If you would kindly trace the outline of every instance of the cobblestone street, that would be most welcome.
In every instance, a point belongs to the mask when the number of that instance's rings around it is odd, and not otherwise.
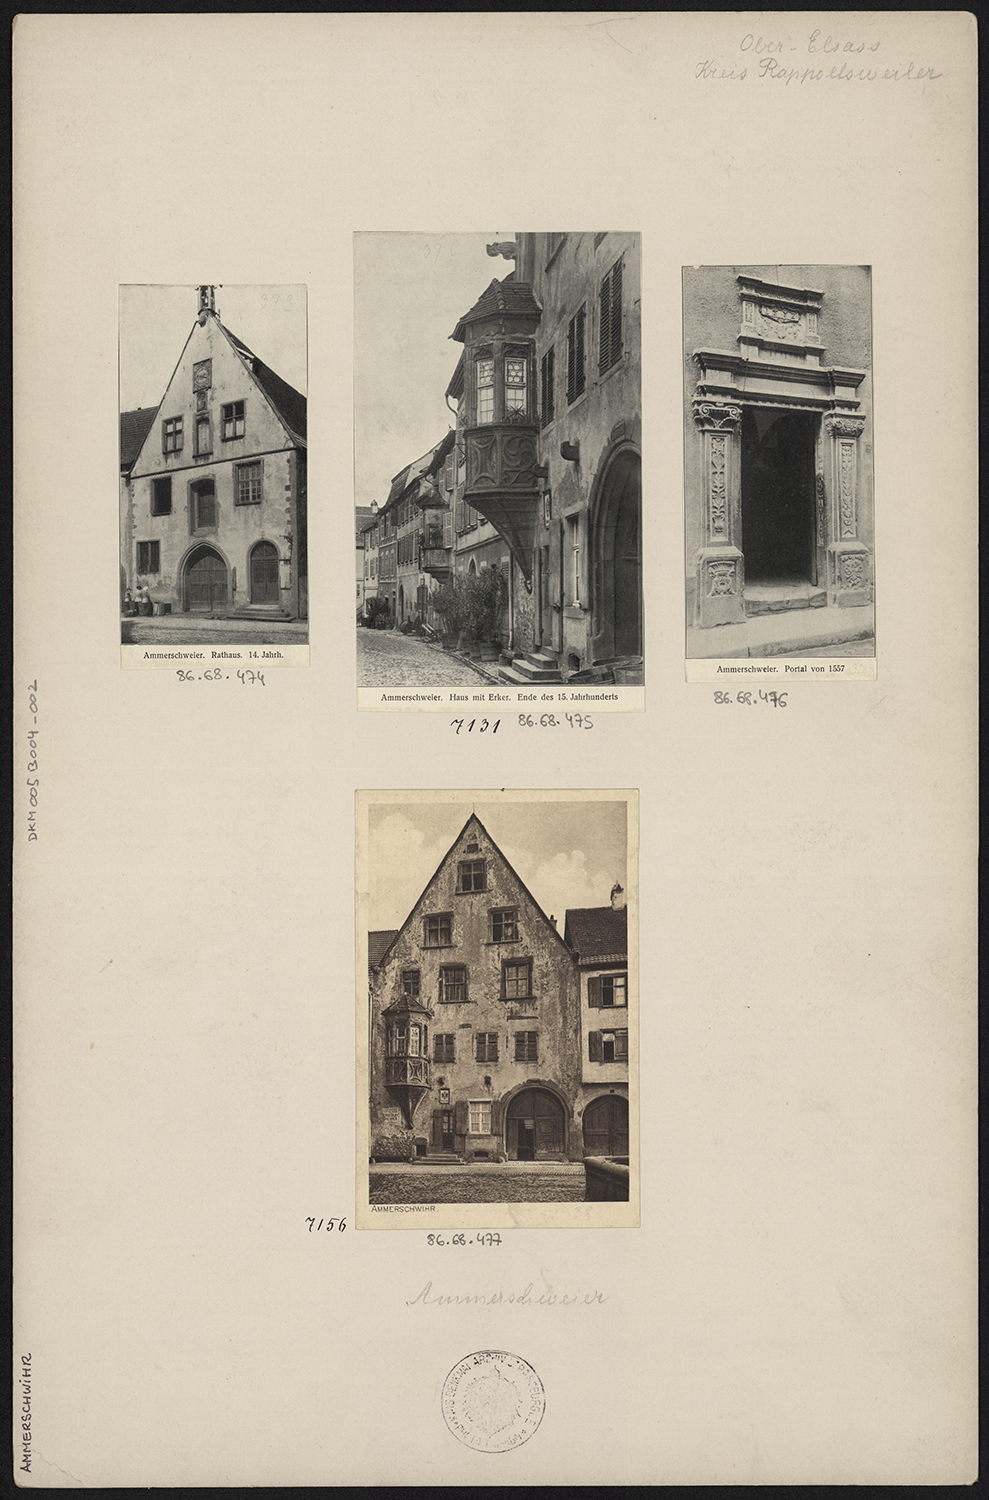
[[[357,628],[357,680],[360,687],[428,686],[471,687],[478,691],[488,681],[460,658],[418,639],[394,632]]]
[[[582,1163],[512,1164],[463,1167],[422,1168],[413,1166],[378,1166],[371,1170],[369,1200],[372,1204],[427,1203],[579,1202],[585,1199],[585,1177]]]
[[[229,646],[304,644],[308,641],[308,625],[306,621],[288,621],[214,620],[201,617],[138,617],[122,619],[122,644],[174,646],[190,645]]]

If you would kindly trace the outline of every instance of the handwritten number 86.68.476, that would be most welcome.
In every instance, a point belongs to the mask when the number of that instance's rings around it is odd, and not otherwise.
[[[723,691],[714,691],[714,701],[716,705],[733,703],[745,706],[757,706],[761,702],[777,708],[786,708],[787,693],[779,693],[774,690],[767,692],[759,690],[757,694],[747,691],[741,691],[735,694]]]

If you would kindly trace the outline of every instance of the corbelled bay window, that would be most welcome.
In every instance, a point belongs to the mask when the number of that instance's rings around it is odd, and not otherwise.
[[[524,358],[505,358],[505,406],[506,418],[526,417],[528,408],[528,388],[527,369],[528,361]]]
[[[480,426],[494,421],[494,359],[487,358],[476,361],[477,403],[477,422]]]

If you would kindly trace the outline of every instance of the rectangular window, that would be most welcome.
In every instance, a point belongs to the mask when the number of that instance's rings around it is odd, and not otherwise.
[[[568,324],[567,341],[567,401],[572,404],[585,390],[585,340],[586,306],[582,306]]]
[[[210,453],[212,449],[211,422],[208,416],[198,416],[195,425],[195,456],[202,456]]]
[[[434,1034],[433,1061],[448,1063],[455,1061],[455,1034]]]
[[[451,942],[451,913],[445,913],[424,917],[424,945],[428,947],[443,946],[449,946]]]
[[[192,498],[194,529],[217,528],[217,512],[215,492],[212,482],[207,480],[205,488],[193,491]]]
[[[489,915],[490,927],[490,941],[498,943],[518,940],[517,908],[510,909],[492,910]]]
[[[402,971],[402,989],[403,997],[409,999],[417,999],[420,994],[420,970]]]
[[[626,1061],[628,1057],[628,1035],[627,1030],[601,1033],[601,1061],[606,1062]]]
[[[222,439],[226,441],[244,436],[245,428],[245,402],[241,400],[222,405],[221,410],[222,432]]]
[[[541,425],[545,427],[554,420],[555,410],[554,406],[555,350],[552,346],[542,357],[540,373],[541,379]]]
[[[533,1063],[537,1061],[537,1033],[530,1031],[514,1033],[514,1061],[519,1062],[528,1062]]]
[[[477,425],[491,423],[494,417],[494,359],[481,359],[476,362],[477,404]]]
[[[259,461],[235,466],[235,501],[236,505],[260,504],[263,497],[263,464]]]
[[[160,544],[158,540],[137,542],[137,573],[143,575],[159,574],[160,570]]]
[[[503,965],[503,997],[508,999],[530,998],[531,991],[532,959],[522,961],[508,962]]]
[[[162,447],[165,454],[181,452],[183,445],[183,417],[178,417],[164,420],[162,424]]]
[[[457,888],[459,892],[483,891],[486,887],[486,866],[484,860],[473,860],[458,863],[458,883]]]
[[[527,395],[527,360],[523,358],[505,358],[505,408],[506,418],[526,416],[528,410]]]
[[[580,529],[578,516],[566,517],[566,554],[565,599],[566,604],[576,608],[580,608]]]
[[[498,1061],[498,1034],[477,1032],[475,1036],[475,1058],[478,1063],[493,1063]]]
[[[600,315],[599,342],[599,372],[604,373],[620,360],[622,353],[622,262],[620,258],[601,282],[599,303]]]
[[[469,1133],[487,1135],[491,1134],[491,1101],[469,1101],[468,1105],[469,1111]]]
[[[601,982],[601,1007],[627,1007],[627,976],[624,974],[603,976]]]
[[[166,477],[153,479],[152,486],[151,515],[156,516],[167,515],[172,513],[172,481],[170,476]]]
[[[447,1004],[464,1003],[467,999],[467,970],[465,966],[459,965],[443,966],[440,971],[439,982],[439,1002]]]

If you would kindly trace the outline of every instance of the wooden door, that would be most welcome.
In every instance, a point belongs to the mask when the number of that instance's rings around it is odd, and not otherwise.
[[[276,548],[271,542],[261,542],[255,546],[251,554],[250,573],[250,602],[257,605],[276,604],[280,602],[279,572],[278,552]]]
[[[227,603],[227,570],[223,559],[212,549],[202,548],[194,556],[187,570],[187,608],[193,612],[211,612]]]
[[[600,1098],[592,1102],[585,1110],[583,1124],[583,1144],[585,1156],[627,1156],[629,1147],[628,1102],[624,1096],[614,1095]]]

